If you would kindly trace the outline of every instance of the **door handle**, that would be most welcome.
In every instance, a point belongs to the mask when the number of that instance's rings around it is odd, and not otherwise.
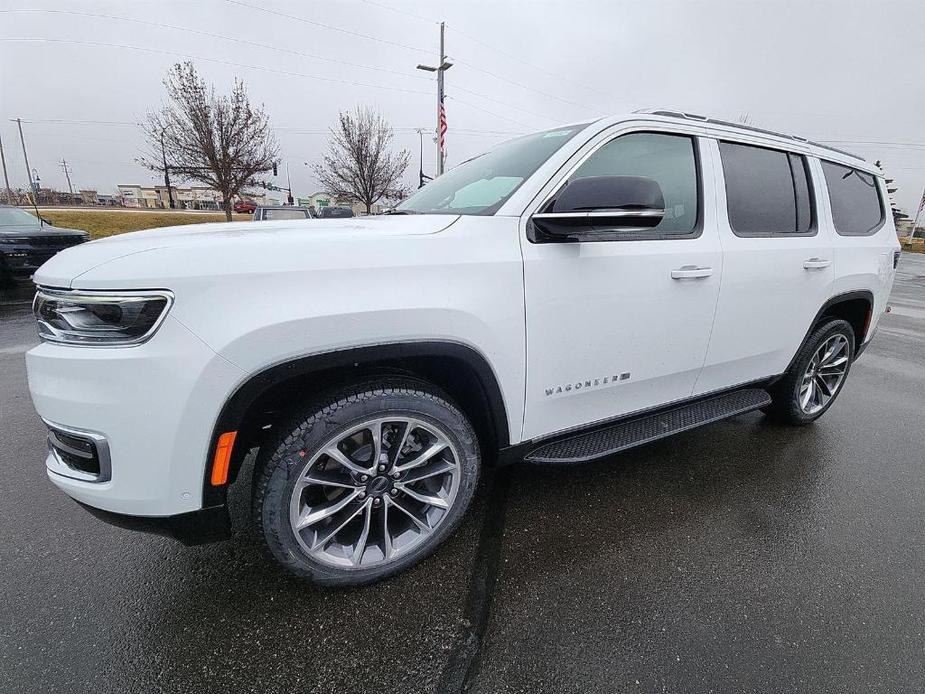
[[[832,264],[831,260],[827,260],[816,257],[803,261],[803,267],[808,270],[819,269],[823,269],[828,267]]]
[[[671,278],[676,280],[687,279],[700,279],[708,277],[713,274],[713,269],[710,267],[700,267],[693,265],[686,265],[671,271]]]

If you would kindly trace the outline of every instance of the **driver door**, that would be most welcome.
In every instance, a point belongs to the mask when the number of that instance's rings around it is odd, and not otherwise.
[[[656,182],[664,199],[664,214],[656,225],[643,228],[612,219],[570,239],[539,233],[532,217],[526,224],[527,232],[523,243],[527,344],[527,377],[523,439],[537,438],[690,397],[707,353],[721,276],[722,258],[713,207],[705,203],[713,198],[712,165],[703,172],[696,135],[650,131],[626,133],[593,145],[590,153],[564,177],[557,193],[579,178],[616,176]],[[542,217],[550,198],[537,208]]]

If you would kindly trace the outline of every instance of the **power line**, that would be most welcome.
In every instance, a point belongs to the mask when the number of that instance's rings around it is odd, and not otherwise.
[[[462,59],[454,58],[455,62],[511,85],[531,91],[551,99],[585,110],[593,110],[588,107],[529,86],[520,81],[511,80]],[[411,12],[383,4],[374,0],[359,0],[369,5],[411,17],[429,24],[440,24],[435,21]],[[475,92],[456,87],[456,89],[520,111],[532,115],[554,120],[545,115],[541,115],[500,100],[489,98]],[[478,40],[476,42],[489,46]],[[460,32],[461,35],[466,35]]]
[[[552,118],[547,114],[542,114],[519,107],[500,100],[485,96],[477,92],[457,86],[451,88],[454,91],[459,91],[509,108],[525,113],[529,115],[547,120],[555,121],[558,119]]]
[[[68,15],[127,22],[176,31],[181,31],[202,36],[239,43],[313,59],[355,67],[389,73],[411,78],[430,81],[425,77],[420,77],[395,70],[334,59],[229,36],[202,31],[192,28],[133,18],[104,14],[68,10],[28,9],[0,10],[0,13],[17,12],[37,12]],[[458,86],[457,90],[533,116],[549,120],[557,120],[544,114],[540,114],[514,105]],[[519,83],[504,78],[465,62],[468,67],[514,85]],[[519,85],[543,95],[582,108],[586,108],[542,91]],[[370,4],[389,9],[395,9],[371,1]],[[227,0],[232,3],[246,5],[235,0]],[[262,69],[257,66],[247,66],[253,69]],[[132,47],[138,50],[146,50],[140,47]],[[313,76],[319,79],[332,79]],[[310,23],[316,23],[309,20],[304,20]],[[323,25],[327,28],[333,28],[328,25]]]
[[[439,24],[437,20],[430,19],[412,12],[394,7],[372,0],[359,0],[362,2],[369,5],[374,6],[400,14],[411,17],[430,24]]]
[[[131,126],[135,127],[143,125],[139,122],[127,121],[115,121],[88,119],[33,118],[21,118],[23,123],[43,125],[93,125],[116,126]],[[279,127],[270,127],[275,131],[293,134],[330,134],[330,128],[310,128],[291,126],[283,126]],[[507,135],[514,136],[524,134],[518,131],[488,130],[463,128],[454,130],[455,134],[461,132],[473,134]],[[393,132],[415,132],[419,128],[408,126],[392,127]]]
[[[103,125],[130,126],[138,126],[142,124],[136,122],[120,121],[84,120],[58,119],[27,119],[23,118],[21,122],[33,124],[50,124]]]
[[[401,43],[392,41],[331,25],[312,20],[244,2],[240,0],[224,0],[226,2],[253,10],[258,11],[326,29],[392,46],[414,51],[417,52],[430,54],[431,51]]]
[[[502,119],[521,126],[530,130],[531,126],[507,116],[502,115],[483,108],[479,106],[462,100],[457,97],[448,94],[447,97],[458,103],[459,103],[497,118]]]
[[[509,84],[560,102],[575,107],[588,111],[594,111],[590,107],[559,97],[555,95],[529,86],[521,82],[505,78],[493,72],[486,70],[466,61],[456,58],[456,63],[463,65],[501,81]]]
[[[62,39],[27,37],[2,37],[0,42],[35,42],[56,43],[102,47],[115,48],[168,55],[194,60],[199,60],[248,69],[318,80],[322,81],[405,93],[429,95],[426,91],[351,81],[306,73],[302,73],[280,69],[234,62],[222,59],[199,56],[161,49],[150,48],[125,44],[118,44],[103,42]]]
[[[564,76],[550,71],[536,65],[528,62],[513,54],[498,48],[471,35],[450,24],[446,24],[448,28],[471,41],[496,52],[506,57],[547,75],[582,88],[595,93],[599,93],[599,90],[588,86]]]
[[[575,85],[587,90],[597,93],[596,89],[587,86],[573,80],[530,63],[515,55],[502,50],[455,27],[447,24],[448,28],[471,41],[496,52],[542,73],[555,78]],[[429,24],[439,24],[437,21],[409,11],[401,9],[373,0],[359,0],[366,4],[399,14],[407,16]],[[463,62],[457,60],[458,64]]]
[[[429,80],[425,77],[411,74],[397,70],[361,64],[294,50],[230,36],[203,31],[194,28],[174,25],[134,18],[70,10],[39,9],[27,8],[21,9],[0,10],[1,13],[25,12],[59,14],[127,22],[175,31],[180,31],[216,39],[228,41],[275,51],[336,64],[392,74],[419,80]]]
[[[460,35],[471,41],[496,52],[540,72],[547,75],[595,93],[600,93],[597,89],[584,85],[576,81],[523,60],[517,56],[502,50],[457,28],[447,24],[446,26]],[[409,11],[401,9],[373,0],[359,0],[366,4],[399,14],[407,16],[429,24],[440,24],[437,21]],[[503,81],[530,89],[521,83],[508,80],[457,58],[456,63],[464,64],[473,69],[478,70]],[[537,90],[531,90],[551,98],[557,99],[566,103],[582,108],[586,107]],[[226,0],[230,2],[235,0]]]

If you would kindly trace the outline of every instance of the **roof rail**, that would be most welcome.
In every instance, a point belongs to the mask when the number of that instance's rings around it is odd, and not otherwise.
[[[678,111],[657,109],[641,109],[635,112],[688,120],[694,120],[699,122],[728,127],[746,131],[759,133],[792,140],[835,152],[866,162],[864,158],[858,154],[820,143],[798,136],[765,129],[741,123],[736,123]]]

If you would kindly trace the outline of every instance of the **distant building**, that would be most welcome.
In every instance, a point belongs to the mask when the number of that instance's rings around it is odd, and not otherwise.
[[[87,205],[99,205],[99,198],[97,190],[85,190],[83,189],[79,191],[80,204]]]
[[[118,188],[122,203],[126,207],[164,209],[171,207],[166,186],[161,185],[151,186],[143,186],[135,184],[120,184]],[[222,196],[220,192],[204,186],[177,187],[171,186],[171,195],[176,209],[202,210],[221,210]],[[259,205],[269,204],[265,193],[238,196],[235,201],[241,199],[251,200]]]

